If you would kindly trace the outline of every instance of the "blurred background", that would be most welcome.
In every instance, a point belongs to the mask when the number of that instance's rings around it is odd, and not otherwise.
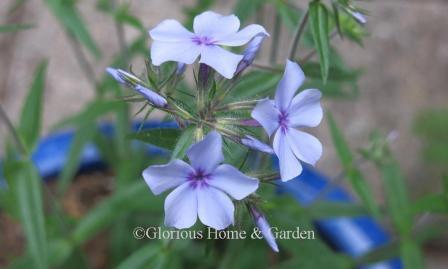
[[[415,198],[439,189],[441,176],[448,171],[448,75],[448,2],[440,0],[377,0],[360,2],[360,6],[368,11],[368,22],[366,27],[370,35],[364,39],[363,47],[339,38],[333,43],[350,67],[362,69],[358,96],[348,99],[324,99],[324,107],[332,112],[344,133],[353,150],[366,146],[372,131],[377,130],[395,137],[391,145],[410,187],[410,195]],[[94,95],[91,82],[87,80],[84,72],[91,72],[80,67],[76,59],[77,55],[63,28],[42,1],[30,0],[10,13],[13,1],[3,0],[0,4],[0,25],[29,23],[34,26],[27,30],[0,35],[0,102],[15,123],[19,118],[19,112],[37,64],[45,57],[49,62],[47,74],[43,121],[44,135],[50,131],[50,127],[67,117],[79,111]],[[115,32],[115,24],[111,17],[97,11],[94,1],[78,1],[77,6],[96,44],[101,50],[102,57],[97,59],[90,53],[84,53],[88,61],[94,63],[92,73],[97,77],[102,76],[110,60],[120,49]],[[172,18],[182,21],[185,17],[184,9],[195,4],[194,0],[129,0],[129,13],[140,19],[145,29],[150,29],[163,19]],[[321,124],[316,134],[324,144],[324,155],[317,165],[318,169],[327,174],[339,173],[340,168],[326,124]],[[429,268],[443,268],[448,262],[445,257],[448,245],[430,252]],[[364,168],[379,201],[383,200],[376,170],[367,164]],[[218,0],[212,9],[225,14],[231,13],[235,3],[231,1]],[[273,29],[274,11],[266,7],[262,21],[269,31]],[[280,49],[278,59],[285,59],[291,35],[284,29],[279,38],[285,41],[285,49]],[[134,27],[124,26],[124,38],[129,42],[140,34]],[[259,62],[267,62],[270,40],[264,44]],[[0,141],[4,140],[8,131],[0,124]],[[307,1],[290,1],[300,6],[306,6]],[[131,62],[136,65],[143,65],[140,58]],[[437,244],[448,244],[446,240]]]

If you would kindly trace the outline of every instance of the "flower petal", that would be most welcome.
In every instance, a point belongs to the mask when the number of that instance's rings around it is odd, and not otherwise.
[[[273,101],[269,100],[270,99],[266,99],[258,102],[256,106],[253,110],[251,114],[251,116],[261,124],[269,136],[271,136],[274,131],[278,129],[279,125],[278,120],[279,122],[279,112],[275,107]]]
[[[275,99],[275,103],[277,107],[280,111],[284,111],[288,110],[292,100],[295,93],[302,84],[305,79],[305,75],[299,65],[291,61],[287,60],[287,63],[285,69],[284,74],[276,89]]]
[[[263,213],[257,209],[254,205],[249,205],[249,210],[256,225],[259,229],[270,247],[276,252],[280,252],[279,251],[274,235],[273,235],[271,227],[267,221],[267,220]]]
[[[164,20],[151,30],[149,32],[150,37],[155,41],[176,42],[184,41],[189,40],[195,35],[189,31],[184,27],[176,20],[168,19],[170,20]]]
[[[292,101],[291,106],[289,110],[289,117],[290,125],[294,127],[316,127],[321,121],[323,116],[323,112],[322,108],[320,104],[320,100],[322,95],[320,91],[315,89],[306,89],[298,94]]]
[[[198,207],[198,213],[200,221],[204,224],[213,228],[217,230],[221,230],[227,227],[234,222],[234,206],[230,198],[226,194],[219,190],[215,188],[211,187],[205,187],[197,189]]]
[[[155,92],[150,90],[147,88],[140,85],[136,85],[135,88],[135,90],[141,94],[143,96],[149,101],[153,104],[158,107],[165,107],[167,103],[166,99],[161,96]]]
[[[174,160],[164,165],[154,165],[149,167],[143,171],[142,175],[146,183],[154,194],[157,195],[167,190],[175,187],[181,184],[187,180],[188,175],[194,172],[193,168],[183,161],[179,160]]]
[[[204,63],[210,66],[223,76],[228,79],[232,78],[236,70],[239,63],[243,57],[242,55],[235,54],[224,49],[218,46],[210,45],[212,46],[203,46],[202,50],[201,55],[200,63]]]
[[[165,62],[170,61],[174,61],[188,64],[192,64],[196,60],[200,53],[201,48],[190,40],[186,40],[184,41],[175,42],[157,41],[153,41],[151,48],[151,59],[153,64],[157,66]]]
[[[314,165],[319,160],[322,155],[322,145],[318,139],[311,135],[307,133],[303,132],[290,128],[286,134],[288,141],[288,143],[294,153],[296,157],[305,162]]]
[[[272,148],[271,147],[252,136],[248,135],[245,136],[245,137],[241,139],[241,143],[246,146],[252,149],[256,150],[270,154],[272,154],[274,153]]]
[[[240,26],[240,22],[238,18],[234,15],[225,16],[211,11],[207,11],[198,15],[194,18],[193,27],[195,34],[206,36],[213,39],[218,39],[222,36],[226,36],[237,32]]]
[[[223,36],[219,39],[215,41],[216,44],[228,46],[241,46],[247,43],[255,37],[255,36],[260,35],[264,36],[268,36],[270,35],[266,32],[265,28],[260,25],[254,24],[247,26],[239,31],[235,33],[227,35],[228,36]]]
[[[212,174],[209,181],[206,182],[211,186],[215,187],[225,192],[235,199],[240,200],[246,197],[252,193],[258,188],[259,182],[256,178],[252,178],[245,175],[231,165],[224,164],[217,167]]]
[[[294,178],[298,176],[302,171],[302,165],[294,154],[288,142],[286,135],[283,131],[279,129],[275,134],[273,144],[274,150],[279,160],[279,164],[280,170],[281,180],[285,182]]]
[[[211,131],[203,140],[193,145],[188,149],[186,153],[193,167],[197,170],[202,170],[205,172],[211,173],[224,159],[222,151],[222,138],[220,134],[215,131]]]
[[[125,81],[120,77],[119,73],[119,69],[111,68],[113,67],[108,67],[107,69],[106,67],[106,72],[110,75],[118,82],[122,84],[125,84]]]
[[[195,189],[191,188],[190,184],[191,183],[187,182],[178,187],[167,196],[165,202],[164,209],[165,207],[165,225],[170,227],[174,227],[178,229],[188,228],[194,225],[197,219],[198,211],[198,204],[197,193]]]

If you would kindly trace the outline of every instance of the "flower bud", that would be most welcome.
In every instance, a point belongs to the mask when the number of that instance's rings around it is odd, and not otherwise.
[[[256,226],[258,227],[267,243],[275,252],[279,252],[279,250],[270,226],[266,218],[263,213],[258,210],[253,204],[249,204],[248,207],[250,213],[254,221]]]
[[[243,58],[240,62],[235,73],[237,75],[244,71],[247,67],[251,65],[255,58],[259,50],[264,39],[267,35],[263,34],[254,37],[250,42],[246,48],[243,53]]]
[[[367,19],[365,18],[364,14],[358,11],[357,11],[353,8],[345,8],[345,11],[359,23],[359,24],[364,25],[367,23]]]
[[[155,106],[160,107],[165,107],[167,104],[167,100],[155,92],[141,85],[143,83],[140,79],[133,75],[127,72],[120,69],[116,69],[108,67],[106,70],[108,74],[110,74],[115,80],[121,84],[132,88],[144,97]]]
[[[270,154],[273,154],[274,152],[272,148],[266,144],[255,138],[249,135],[246,135],[245,137],[241,139],[241,143],[246,146],[252,149],[253,149]]]

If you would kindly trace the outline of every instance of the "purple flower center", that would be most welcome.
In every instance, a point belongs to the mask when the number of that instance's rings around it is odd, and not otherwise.
[[[278,122],[281,129],[281,130],[285,132],[288,128],[289,121],[288,117],[288,113],[283,111],[282,111],[278,117]]]
[[[214,41],[210,38],[206,36],[194,36],[193,38],[192,36],[192,40],[195,44],[199,45],[203,45],[208,46],[214,45]]]
[[[203,170],[201,169],[197,169],[192,173],[188,175],[187,179],[190,183],[190,186],[193,188],[208,186],[208,185],[207,181],[210,180],[210,174],[208,174]]]

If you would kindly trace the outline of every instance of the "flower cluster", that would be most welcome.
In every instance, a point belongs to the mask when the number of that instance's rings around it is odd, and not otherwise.
[[[278,252],[278,247],[270,231],[268,222],[251,197],[264,179],[247,176],[231,165],[223,163],[225,159],[222,151],[224,139],[237,143],[249,149],[254,149],[266,154],[272,154],[278,156],[280,173],[277,178],[286,181],[297,177],[302,171],[302,162],[314,165],[322,155],[322,145],[315,137],[296,129],[306,127],[315,127],[320,123],[323,113],[320,103],[321,95],[320,90],[308,89],[295,94],[306,78],[298,64],[288,60],[283,76],[277,87],[274,99],[242,100],[232,103],[226,103],[226,97],[237,81],[245,78],[240,76],[253,62],[265,38],[270,36],[262,26],[254,24],[240,29],[240,20],[235,15],[225,16],[207,10],[194,18],[193,33],[174,20],[165,20],[148,32],[153,41],[151,47],[151,64],[156,68],[166,62],[173,61],[178,63],[171,79],[177,81],[184,71],[187,65],[192,64],[199,58],[200,65],[197,79],[197,110],[192,112],[184,109],[166,95],[158,88],[152,90],[150,85],[132,74],[119,69],[108,68],[107,72],[120,83],[133,89],[153,106],[173,115],[181,127],[192,126],[197,127],[196,142],[191,145],[186,152],[190,164],[180,159],[175,159],[164,165],[152,165],[143,171],[143,178],[152,192],[156,195],[171,189],[175,189],[165,199],[165,225],[180,229],[192,227],[198,219],[204,224],[218,230],[224,229],[234,223],[234,200],[240,200],[245,203],[251,216],[273,250]],[[225,107],[229,110],[249,110],[252,118],[228,119],[219,115],[220,108]],[[248,44],[242,55],[233,53],[221,47],[240,46]],[[255,135],[261,126],[271,141],[265,143]],[[204,95],[204,91],[211,91],[214,84],[213,94]],[[176,83],[171,83],[170,87],[175,88]],[[254,130],[248,133],[247,128]]]

